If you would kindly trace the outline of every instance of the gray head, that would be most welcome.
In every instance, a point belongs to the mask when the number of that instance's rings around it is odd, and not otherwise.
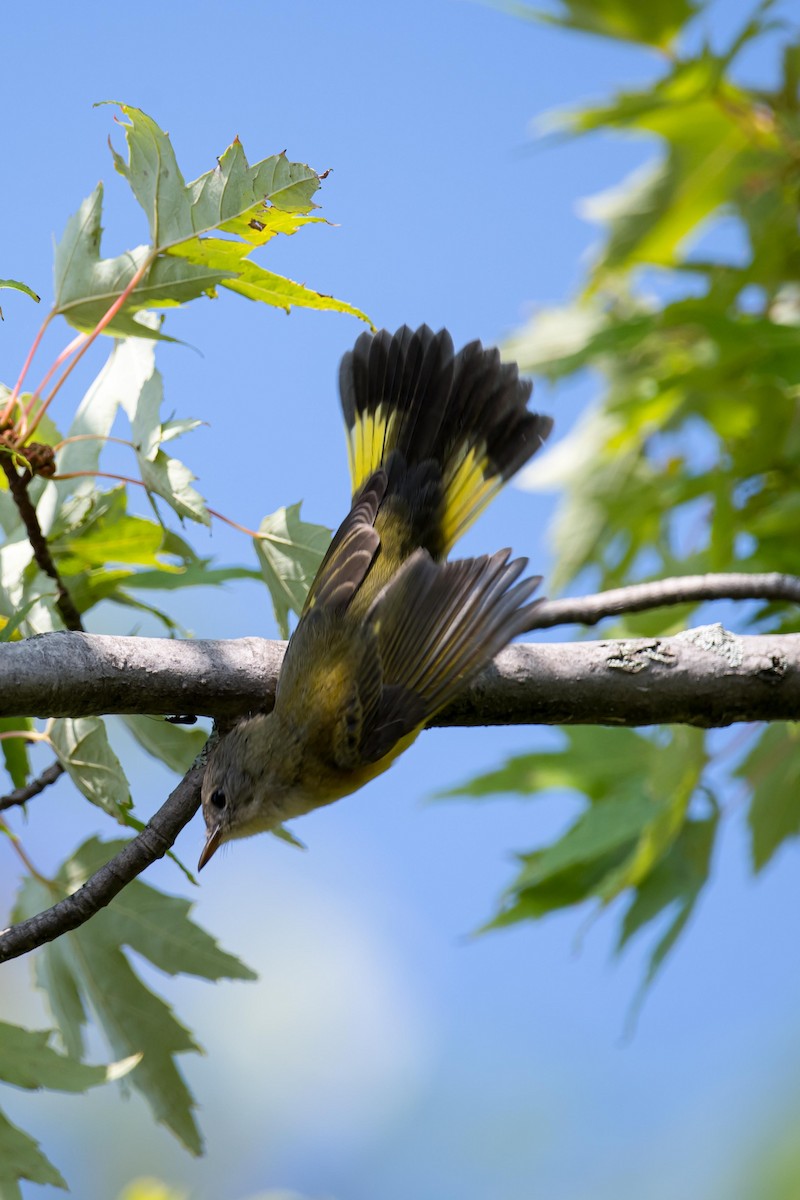
[[[207,834],[197,869],[202,869],[220,846],[231,839],[245,837],[274,827],[280,819],[272,799],[281,789],[275,785],[274,772],[269,768],[275,765],[275,757],[272,752],[273,737],[272,716],[259,715],[243,721],[221,739],[209,758],[201,788],[202,808]]]

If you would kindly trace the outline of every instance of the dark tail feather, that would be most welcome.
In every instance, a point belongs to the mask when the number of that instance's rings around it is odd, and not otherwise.
[[[348,447],[354,496],[376,469],[384,465],[388,476],[387,500],[410,525],[410,542],[423,546],[436,558],[442,558],[507,480],[535,453],[551,430],[551,418],[527,411],[531,383],[520,381],[516,364],[502,364],[497,349],[484,350],[480,342],[473,342],[454,355],[452,339],[446,329],[434,334],[426,325],[413,332],[406,326],[394,333],[363,334],[342,360],[340,375],[342,406],[348,431]]]

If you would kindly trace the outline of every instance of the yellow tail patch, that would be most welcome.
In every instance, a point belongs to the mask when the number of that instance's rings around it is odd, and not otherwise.
[[[398,412],[387,413],[386,405],[382,404],[375,410],[366,411],[358,416],[352,428],[348,429],[347,447],[353,495],[359,490],[366,480],[381,464],[389,454],[394,444],[398,418]]]
[[[502,486],[503,479],[491,470],[484,443],[464,450],[463,454],[456,454],[450,459],[443,482],[445,501],[442,531],[446,553],[473,523]]]

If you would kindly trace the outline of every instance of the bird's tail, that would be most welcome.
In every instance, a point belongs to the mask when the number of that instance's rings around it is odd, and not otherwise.
[[[436,559],[442,559],[510,477],[537,451],[551,430],[552,419],[527,410],[532,384],[520,380],[516,364],[502,364],[497,349],[485,350],[479,341],[469,343],[457,355],[446,329],[434,334],[426,325],[414,331],[405,326],[394,333],[363,334],[343,359],[340,370],[341,401],[348,433],[348,450],[354,498],[376,469],[383,467],[389,480],[381,509],[385,520],[390,517],[394,539],[402,528],[404,545],[392,547],[404,559],[421,545]]]

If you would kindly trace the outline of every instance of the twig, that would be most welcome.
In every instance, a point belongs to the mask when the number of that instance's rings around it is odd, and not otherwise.
[[[11,493],[24,524],[33,552],[35,560],[42,571],[54,581],[57,589],[56,606],[67,629],[73,631],[83,631],[83,626],[80,615],[68,591],[61,578],[40,525],[37,514],[28,494],[27,487],[29,480],[27,473],[19,474],[8,456],[1,455],[0,464],[6,475]]]
[[[24,805],[29,800],[39,794],[56,781],[63,774],[65,770],[61,763],[56,761],[44,770],[39,776],[23,786],[16,788],[5,796],[0,797],[0,812],[16,806]]]
[[[653,582],[623,587],[588,596],[543,601],[534,611],[527,631],[568,624],[594,625],[604,618],[671,605],[726,599],[732,600],[761,599],[790,601],[800,604],[800,577],[777,573],[756,574],[734,573],[721,573],[670,578]]]
[[[147,867],[167,853],[180,832],[196,813],[200,802],[200,787],[204,766],[193,766],[142,831],[74,893],[43,912],[0,932],[0,963],[28,952],[83,924],[104,907],[129,883]]]
[[[6,823],[1,817],[0,820],[0,831],[8,837],[15,852],[29,873],[40,882],[47,886],[51,886],[51,881],[41,874],[35,866],[25,851],[17,834]]]

